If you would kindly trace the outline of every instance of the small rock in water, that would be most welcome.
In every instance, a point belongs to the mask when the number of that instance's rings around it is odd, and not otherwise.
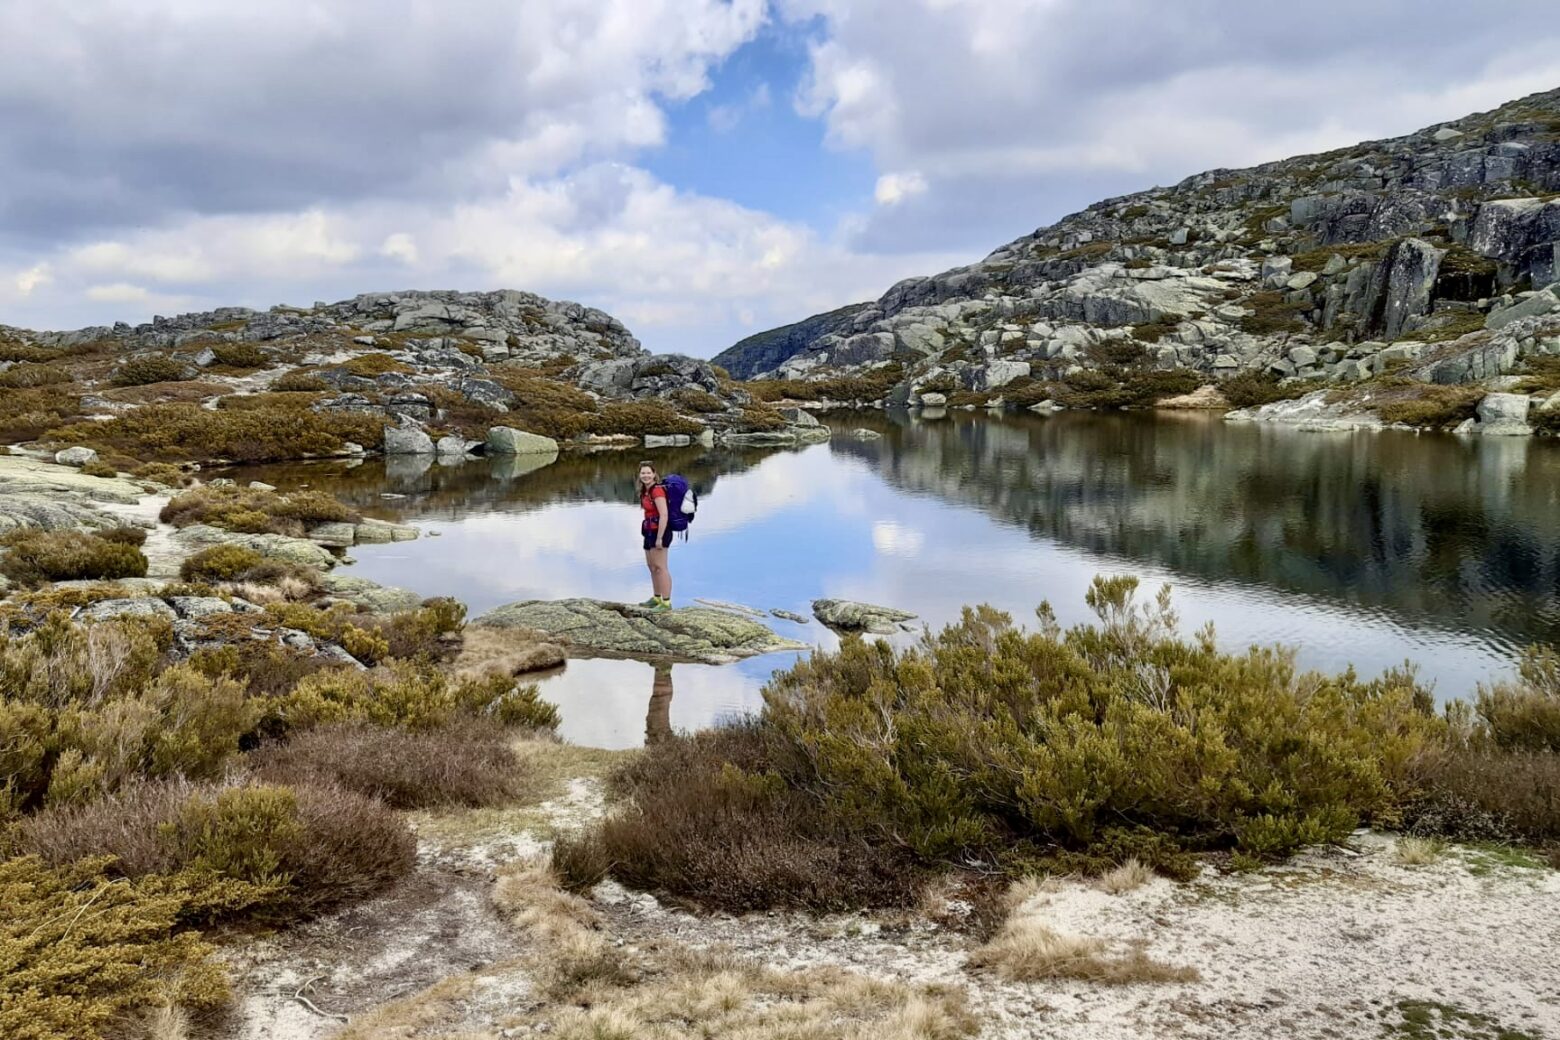
[[[814,616],[821,622],[832,629],[848,632],[867,632],[875,634],[890,634],[898,630],[901,623],[916,619],[914,613],[887,607],[854,601],[835,599],[818,599],[812,605]]]
[[[809,624],[811,619],[798,613],[787,610],[775,608],[768,611],[772,616],[799,624]]]

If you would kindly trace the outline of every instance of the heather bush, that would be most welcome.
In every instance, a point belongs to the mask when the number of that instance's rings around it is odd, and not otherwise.
[[[1386,422],[1433,429],[1441,429],[1475,416],[1478,402],[1486,393],[1482,388],[1465,386],[1445,386],[1414,383],[1404,392],[1396,393],[1374,404],[1375,412]]]
[[[164,355],[149,354],[125,359],[112,373],[110,381],[114,386],[129,387],[183,380],[189,376],[190,366],[185,363]]]
[[[493,805],[509,800],[519,793],[527,778],[511,745],[512,737],[500,724],[467,719],[438,730],[412,732],[356,723],[330,724],[300,733],[285,742],[269,745],[249,757],[250,766],[260,778],[271,783],[298,786],[330,784],[378,799],[397,809]]]
[[[269,386],[270,391],[276,393],[316,393],[329,390],[331,386],[316,373],[304,370],[294,370],[285,372],[274,380]]]
[[[11,841],[19,855],[37,855],[50,865],[64,865],[91,855],[115,856],[111,871],[126,877],[174,876],[187,871],[252,885],[255,897],[233,912],[275,922],[308,917],[345,902],[363,898],[409,871],[415,858],[415,843],[404,821],[381,802],[358,793],[327,786],[286,787],[264,784],[213,786],[178,781],[140,785],[80,807],[45,810],[14,825]]]
[[[266,367],[271,361],[265,350],[252,343],[238,342],[223,342],[210,346],[216,365],[238,370],[252,370]]]
[[[1560,754],[1503,749],[1483,745],[1429,750],[1413,762],[1413,792],[1404,808],[1403,828],[1412,834],[1443,837],[1466,841],[1519,842],[1560,848]]]
[[[0,388],[9,389],[25,389],[65,384],[72,382],[72,377],[68,371],[53,365],[37,363],[20,363],[0,373]]]
[[[207,460],[266,461],[302,458],[338,452],[346,441],[372,446],[381,442],[384,418],[353,412],[318,412],[305,407],[285,407],[267,400],[262,407],[225,407],[212,411],[193,403],[150,404],[100,422],[81,422],[45,431],[49,440],[79,444],[150,461]],[[224,403],[243,399],[229,396]],[[286,399],[295,395],[270,395]]]
[[[315,491],[298,491],[284,494],[266,490],[233,486],[214,487],[205,485],[182,493],[172,498],[161,510],[160,519],[177,527],[203,524],[246,533],[276,533],[300,538],[311,525],[324,522],[357,521],[361,516],[328,494]]]
[[[145,1012],[169,1006],[199,1015],[216,1011],[228,1001],[227,975],[213,958],[214,949],[187,927],[193,921],[232,912],[250,904],[259,892],[241,883],[190,873],[129,880],[106,873],[103,858],[84,859],[51,868],[34,856],[0,860],[0,966],[0,1034],[11,1040],[121,1040]]]
[[[0,442],[17,442],[37,439],[45,432],[77,419],[81,416],[80,397],[57,386],[34,389],[10,389],[0,395]]]
[[[110,540],[93,533],[69,530],[49,531],[32,528],[19,528],[0,537],[0,548],[5,554],[0,560],[0,573],[17,584],[29,587],[52,581],[111,579],[145,576],[148,561],[136,545],[129,544],[121,538]]]
[[[240,545],[225,543],[208,547],[193,554],[180,564],[180,577],[187,582],[208,582],[237,580],[261,564],[263,557],[256,551]]]
[[[1219,389],[1231,406],[1235,408],[1247,408],[1299,397],[1316,389],[1310,381],[1300,380],[1282,382],[1275,374],[1247,369],[1236,373],[1219,382]]]

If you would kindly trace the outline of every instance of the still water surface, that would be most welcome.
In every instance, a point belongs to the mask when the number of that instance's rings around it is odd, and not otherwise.
[[[663,472],[682,471],[702,493],[692,539],[672,549],[677,602],[703,598],[810,613],[810,601],[824,596],[860,599],[909,609],[934,626],[955,619],[964,604],[990,603],[1027,622],[1039,602],[1049,600],[1063,624],[1089,619],[1083,593],[1095,574],[1138,574],[1150,591],[1169,582],[1186,632],[1209,621],[1226,647],[1276,642],[1294,645],[1304,665],[1373,674],[1411,659],[1445,697],[1471,695],[1476,684],[1509,672],[1517,649],[1560,634],[1560,444],[1523,438],[1464,439],[1394,432],[1326,434],[1223,422],[1215,416],[1064,414],[1048,418],[955,415],[937,420],[834,413],[834,429],[874,428],[881,440],[837,439],[799,451],[676,450],[656,453]],[[354,549],[350,573],[467,603],[473,615],[515,600],[580,596],[636,601],[648,596],[632,481],[638,452],[571,456],[529,473],[525,460],[476,461],[450,467],[423,459],[247,468],[239,477],[326,488],[369,512],[406,519],[438,537]],[[764,679],[791,659],[781,654],[721,667],[677,665],[668,672],[636,661],[574,661],[544,687],[564,711],[563,735],[585,744],[616,747],[639,744],[649,728],[693,729],[758,706]],[[822,626],[773,620],[776,630],[826,648],[836,641]]]

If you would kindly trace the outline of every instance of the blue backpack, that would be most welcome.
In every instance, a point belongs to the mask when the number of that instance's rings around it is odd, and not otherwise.
[[[667,498],[669,525],[672,532],[682,532],[686,538],[689,525],[694,521],[697,508],[697,495],[682,475],[670,474],[662,482]]]

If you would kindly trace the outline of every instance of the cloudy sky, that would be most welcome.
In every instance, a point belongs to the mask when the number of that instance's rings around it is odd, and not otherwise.
[[[597,305],[623,318],[650,348],[710,355],[746,334],[879,293],[898,278],[968,262],[1091,201],[1221,166],[1237,166],[1406,132],[1560,84],[1560,28],[1550,0],[1492,0],[1473,9],[1452,0],[1313,0],[1303,5],[1227,0],[0,0],[0,324],[60,329],[235,304],[263,307],[397,288],[520,288]]]

